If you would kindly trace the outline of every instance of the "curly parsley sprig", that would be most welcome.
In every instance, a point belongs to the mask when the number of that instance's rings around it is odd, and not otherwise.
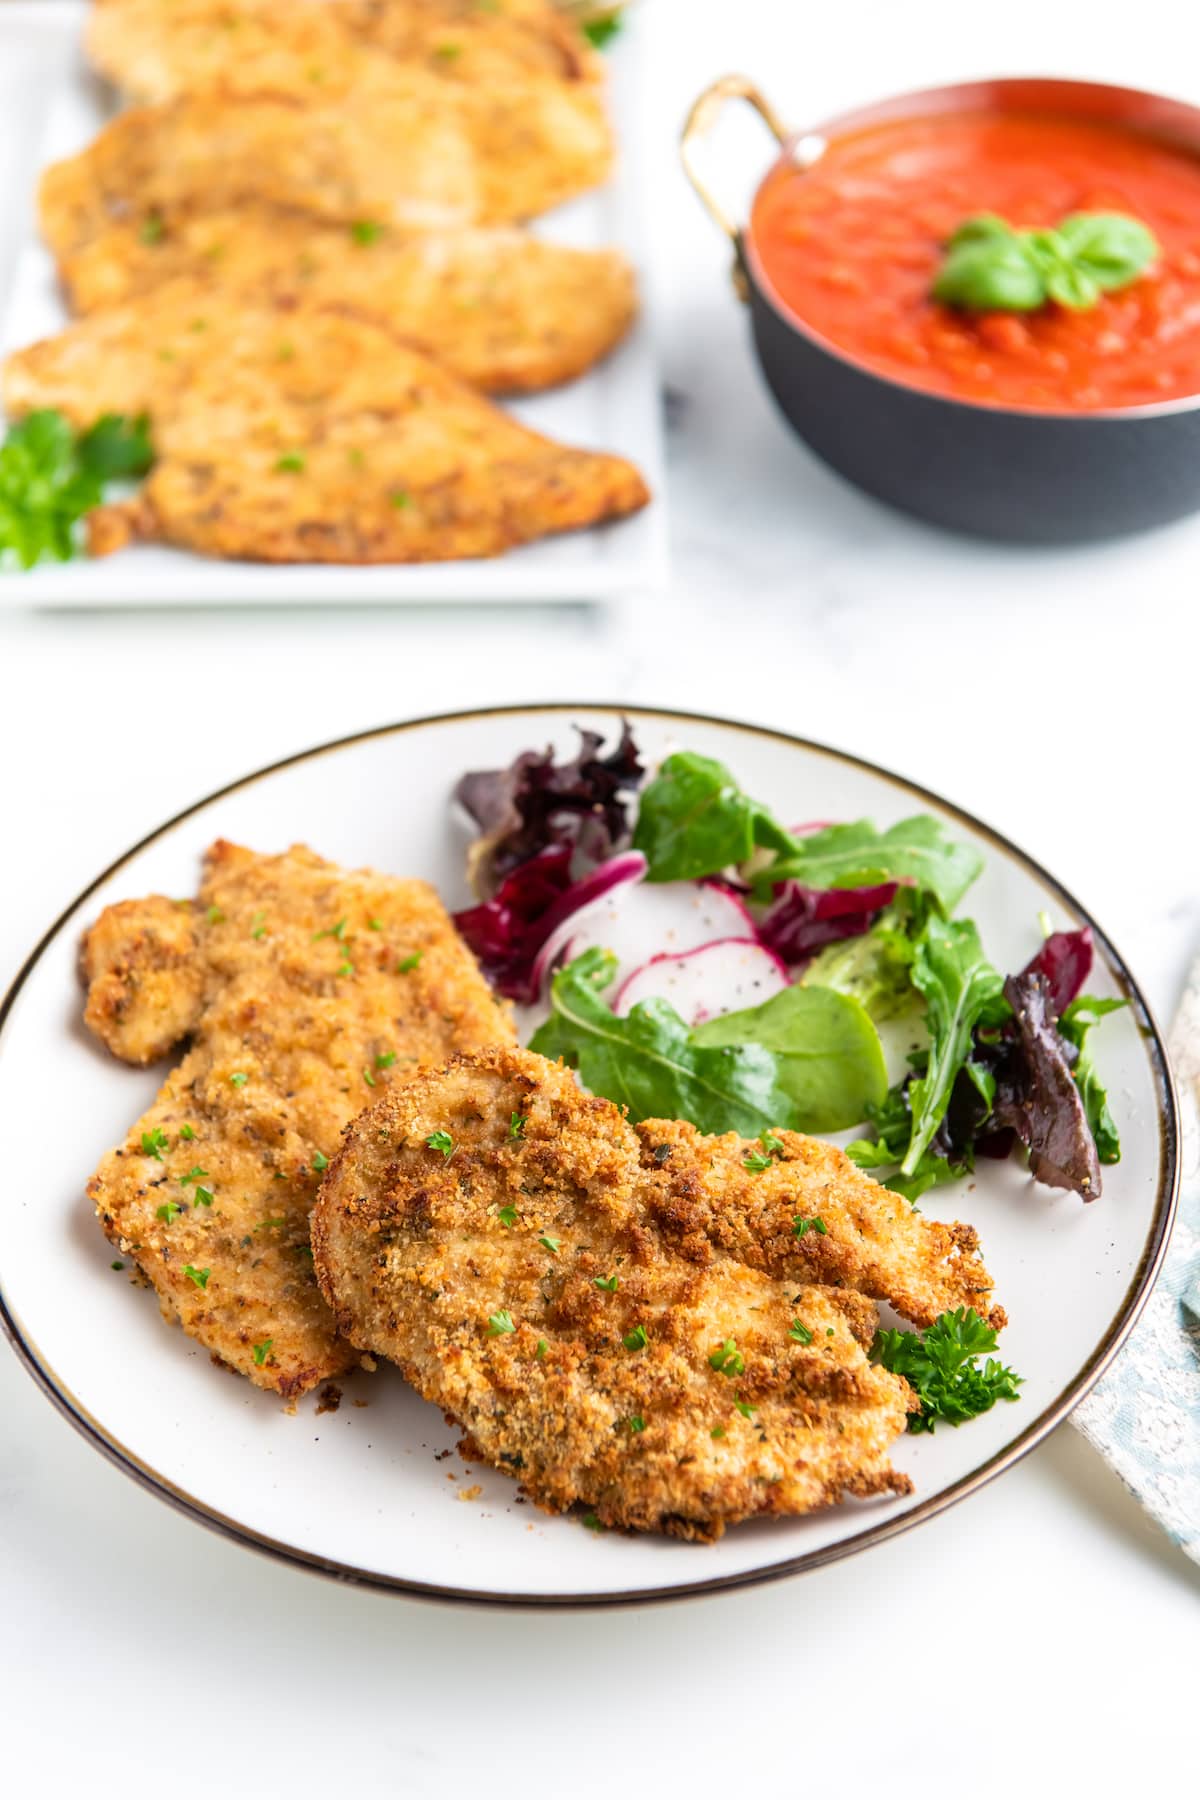
[[[961,1308],[943,1314],[923,1333],[894,1330],[878,1330],[869,1351],[871,1360],[908,1381],[921,1402],[921,1412],[909,1415],[908,1430],[912,1433],[933,1432],[939,1420],[956,1426],[991,1409],[998,1400],[1016,1401],[1022,1377],[986,1353],[997,1349],[997,1334],[972,1308]],[[980,1369],[980,1356],[988,1357]]]

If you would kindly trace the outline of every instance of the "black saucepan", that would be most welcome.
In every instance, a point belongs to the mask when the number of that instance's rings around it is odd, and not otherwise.
[[[734,286],[749,306],[759,359],[773,394],[792,427],[827,463],[871,495],[942,527],[1017,543],[1061,544],[1101,539],[1167,523],[1200,508],[1200,396],[1106,411],[1062,413],[961,401],[921,390],[862,367],[812,331],[774,295],[749,232],[735,227],[712,197],[698,170],[697,147],[727,100],[740,99],[755,107],[781,146],[780,156],[810,167],[830,137],[876,122],[955,109],[1034,110],[1073,114],[1137,127],[1200,151],[1200,109],[1137,90],[1062,80],[1008,79],[957,85],[897,96],[795,133],[785,129],[764,96],[745,78],[730,75],[708,88],[692,109],[683,134],[684,166],[707,208],[735,245]]]

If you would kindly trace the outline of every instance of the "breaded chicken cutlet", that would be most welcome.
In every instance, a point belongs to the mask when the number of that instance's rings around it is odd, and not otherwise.
[[[350,94],[299,96],[276,88],[248,93],[200,92],[119,113],[83,151],[46,169],[38,192],[42,234],[59,259],[77,252],[116,222],[131,222],[147,236],[196,213],[258,203],[301,211],[316,219],[349,227],[359,222],[418,232],[527,220],[601,183],[608,175],[612,154],[603,114],[580,116],[559,86],[450,88],[422,68],[368,56]]]
[[[189,328],[198,317],[217,329],[229,298],[346,306],[372,317],[482,390],[495,393],[533,391],[575,378],[608,353],[629,329],[637,310],[636,283],[628,262],[618,251],[574,249],[503,227],[409,236],[359,221],[352,227],[324,224],[302,215],[253,206],[180,219],[149,237],[134,224],[115,224],[61,264],[60,275],[69,300],[77,313],[123,304],[181,277],[194,285],[180,300]],[[146,356],[156,356],[156,328],[152,323]]]
[[[184,1038],[191,1045],[123,1144],[105,1157],[87,1189],[108,1237],[154,1284],[164,1316],[255,1385],[291,1398],[356,1364],[359,1352],[339,1337],[313,1275],[308,1220],[321,1171],[349,1120],[375,1093],[456,1052],[514,1040],[509,1014],[492,995],[433,890],[424,883],[340,868],[302,847],[267,857],[222,841],[208,852],[199,896],[193,904],[156,896],[107,908],[85,939],[86,1023],[117,1057],[142,1065],[165,1055]]]
[[[636,512],[650,497],[639,472],[623,458],[565,448],[519,425],[477,392],[373,320],[336,308],[229,300],[214,311],[186,283],[165,285],[124,308],[105,309],[47,341],[13,354],[4,367],[3,398],[10,415],[56,406],[80,429],[109,411],[149,414],[157,461],[135,499],[96,509],[87,522],[94,554],[136,540],[166,542],[195,551],[250,560],[358,563],[409,562],[490,556],[529,540]]]
[[[991,1284],[968,1233],[927,1223],[829,1147],[782,1132],[782,1160],[761,1200],[740,1168],[751,1146],[733,1137],[706,1139],[687,1126],[650,1120],[634,1128],[611,1102],[583,1094],[569,1070],[525,1050],[504,1048],[463,1057],[384,1096],[354,1122],[324,1179],[311,1222],[317,1275],[343,1334],[359,1347],[394,1360],[410,1382],[464,1429],[466,1451],[518,1477],[534,1501],[551,1512],[586,1502],[602,1523],[710,1541],[736,1520],[808,1512],[846,1496],[909,1491],[910,1481],[887,1458],[916,1401],[904,1381],[867,1360],[877,1314],[869,1296],[887,1289],[919,1319],[958,1301],[986,1308]],[[822,1208],[827,1235],[796,1239],[793,1218]]]
[[[602,81],[602,63],[576,26],[549,0],[370,0],[93,0],[85,38],[90,59],[97,70],[137,101],[158,101],[205,87],[290,88],[306,96],[315,88],[336,90],[353,79],[354,48],[372,48],[401,62],[419,64],[448,83],[473,85],[539,79],[593,89]]]

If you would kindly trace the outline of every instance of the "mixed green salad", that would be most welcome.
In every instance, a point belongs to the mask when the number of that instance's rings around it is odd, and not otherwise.
[[[857,1164],[914,1203],[930,1188],[968,1176],[979,1158],[1024,1154],[1034,1178],[1094,1200],[1101,1192],[1101,1165],[1119,1160],[1120,1141],[1090,1046],[1094,1027],[1121,1002],[1083,992],[1094,956],[1090,930],[1044,931],[1025,966],[1006,975],[988,959],[976,923],[959,911],[984,862],[975,847],[955,841],[938,818],[922,813],[882,829],[867,820],[786,827],[718,762],[691,751],[677,752],[648,774],[628,726],[613,749],[583,731],[578,757],[559,764],[548,751],[523,753],[508,769],[467,774],[456,794],[478,831],[467,862],[480,903],[457,915],[457,924],[497,989],[521,1003],[549,1007],[530,1047],[576,1068],[585,1087],[627,1107],[631,1118],[681,1117],[704,1131],[755,1137],[781,1127],[820,1134],[861,1128],[846,1151]],[[891,1082],[879,1027],[892,1020],[907,1028],[907,1064]]]

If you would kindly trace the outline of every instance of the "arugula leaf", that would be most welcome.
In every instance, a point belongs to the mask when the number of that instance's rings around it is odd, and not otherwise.
[[[617,1019],[600,996],[616,976],[617,958],[609,952],[592,947],[554,976],[551,986],[551,1016],[534,1034],[529,1048],[553,1060],[559,1057],[579,1074],[585,1088],[627,1107],[632,1122],[655,1117],[689,1120],[705,1133],[735,1132],[752,1137],[774,1125],[792,1123],[795,1107],[777,1083],[777,1058],[759,1043],[714,1047],[702,1045],[667,1001],[655,998],[636,1005],[627,1017]]]
[[[899,822],[881,833],[870,820],[834,825],[792,842],[791,850],[756,878],[756,896],[764,899],[775,884],[791,878],[811,887],[861,887],[893,879],[912,883],[932,896],[943,915],[950,916],[983,868],[983,856],[972,847],[952,841],[940,821],[926,813]]]
[[[701,1046],[760,1045],[776,1057],[776,1082],[791,1103],[791,1118],[778,1117],[775,1123],[797,1121],[791,1128],[816,1133],[841,1130],[861,1122],[887,1095],[887,1074],[880,1037],[861,1003],[830,988],[791,986],[757,1007],[712,1018],[692,1030],[693,1043]]]
[[[696,879],[748,861],[757,847],[787,854],[795,849],[796,842],[765,808],[744,794],[725,765],[693,752],[680,752],[668,757],[642,794],[632,846],[648,858],[647,880],[657,882]]]
[[[898,1157],[884,1142],[862,1139],[847,1144],[845,1153],[855,1165],[868,1171],[889,1167],[892,1172],[881,1178],[882,1184],[914,1204],[929,1189],[958,1179],[966,1170],[929,1150],[924,1152],[910,1175],[905,1175],[896,1166]]]
[[[0,450],[0,561],[13,560],[26,570],[45,558],[66,561],[76,555],[78,522],[102,500],[105,481],[144,473],[152,458],[144,417],[129,422],[116,415],[106,415],[79,437],[64,416],[52,408],[34,411],[9,431]]]
[[[944,920],[935,915],[930,918],[916,946],[912,975],[913,983],[925,999],[930,1046],[926,1071],[911,1083],[909,1093],[912,1116],[912,1134],[901,1164],[902,1177],[913,1179],[946,1112],[957,1076],[969,1065],[975,1025],[1002,1023],[1009,1015],[1001,977],[984,955],[976,926],[970,920]],[[988,1083],[993,1078],[980,1070],[976,1082]]]
[[[1101,1164],[1114,1164],[1120,1161],[1121,1151],[1119,1132],[1108,1105],[1107,1091],[1099,1076],[1087,1045],[1088,1034],[1102,1017],[1127,1005],[1125,1000],[1081,995],[1064,1010],[1058,1021],[1058,1031],[1077,1051],[1073,1072]]]
[[[997,1333],[971,1309],[944,1313],[923,1333],[894,1330],[878,1330],[869,1351],[871,1360],[907,1380],[921,1402],[921,1412],[909,1415],[907,1430],[912,1433],[933,1432],[939,1419],[955,1426],[992,1408],[997,1400],[1016,1400],[1023,1379],[989,1355],[982,1369],[977,1366],[980,1357],[997,1348]]]

